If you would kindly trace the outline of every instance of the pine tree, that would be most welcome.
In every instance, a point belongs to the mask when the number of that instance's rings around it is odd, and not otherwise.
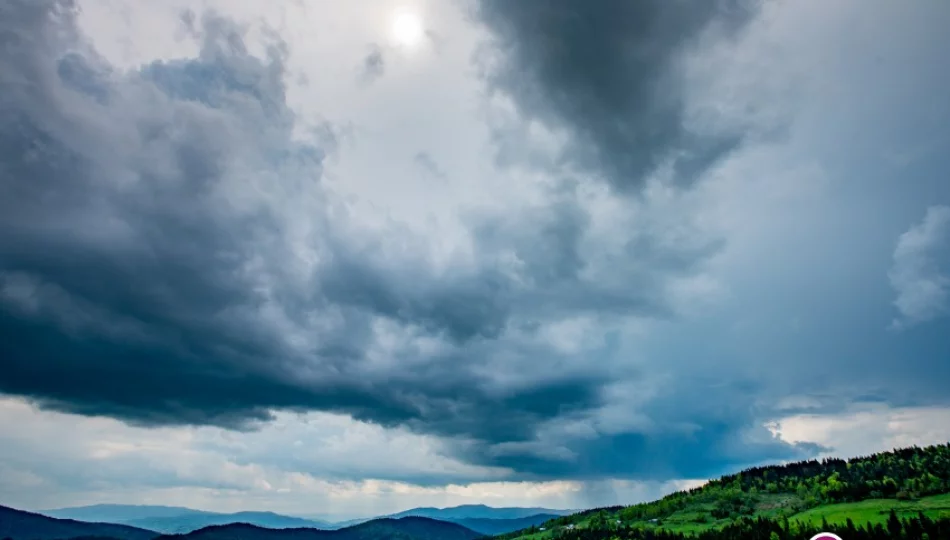
[[[890,534],[892,538],[899,538],[903,529],[902,524],[895,511],[891,509],[887,523],[887,530]]]

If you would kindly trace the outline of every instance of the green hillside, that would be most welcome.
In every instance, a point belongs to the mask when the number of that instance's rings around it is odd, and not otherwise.
[[[849,518],[856,523],[886,523],[890,510],[894,510],[899,517],[910,518],[922,513],[932,518],[937,519],[941,518],[950,519],[950,494],[944,494],[926,497],[914,501],[890,499],[871,499],[859,502],[822,505],[795,515],[793,519],[819,524],[824,520],[829,523],[845,524]]]
[[[558,537],[568,540],[575,538],[591,539],[628,537],[631,529],[695,536],[704,532],[722,531],[760,521],[767,521],[787,531],[829,525],[848,526],[848,517],[856,527],[868,524],[884,526],[890,521],[929,519],[950,522],[950,446],[946,444],[923,448],[913,447],[847,460],[837,459],[814,460],[774,466],[753,468],[712,481],[701,487],[672,494],[656,501],[631,506],[596,509],[550,520],[540,526],[501,536],[504,540],[541,540]]]

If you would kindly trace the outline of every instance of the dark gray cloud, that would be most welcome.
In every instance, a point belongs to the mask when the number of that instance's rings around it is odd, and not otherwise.
[[[258,321],[262,304],[289,294],[273,283],[285,277],[274,264],[295,256],[273,241],[282,228],[273,205],[287,200],[287,193],[317,197],[323,151],[317,147],[290,141],[294,118],[284,102],[282,50],[275,45],[263,61],[248,55],[238,29],[223,18],[206,17],[198,59],[151,64],[127,75],[112,74],[76,34],[69,2],[16,2],[7,4],[3,34],[11,46],[2,54],[4,101],[0,152],[4,154],[2,252],[3,334],[20,338],[3,342],[4,391],[36,397],[48,405],[90,414],[108,414],[139,422],[237,423],[266,417],[265,408],[328,405],[340,399],[359,410],[366,387],[351,395],[326,377],[302,386],[291,370],[293,353],[281,343],[276,329]],[[408,409],[391,417],[407,418]],[[271,172],[251,178],[257,169]],[[255,186],[268,195],[255,197]]]
[[[753,16],[755,2],[743,0],[717,0],[698,4],[679,0],[649,0],[632,2],[623,0],[532,0],[513,2],[502,0],[480,0],[478,16],[493,34],[497,54],[487,66],[489,86],[512,97],[522,118],[537,119],[555,129],[565,129],[571,135],[562,159],[584,171],[598,173],[619,190],[637,190],[660,165],[671,165],[676,182],[691,185],[703,171],[742,142],[741,132],[698,133],[687,126],[683,77],[679,64],[680,56],[699,43],[704,30],[734,32]]]
[[[566,181],[527,205],[481,209],[466,216],[473,256],[435,263],[427,240],[391,222],[384,233],[369,233],[323,185],[323,163],[332,146],[324,136],[303,141],[292,135],[299,122],[285,100],[286,47],[275,42],[261,59],[249,53],[238,27],[212,14],[193,24],[201,48],[197,57],[154,63],[127,71],[114,69],[82,39],[67,1],[10,0],[0,21],[0,105],[0,392],[34,398],[41,406],[146,424],[212,424],[245,429],[274,409],[334,411],[383,425],[402,425],[444,438],[468,462],[512,467],[520,478],[625,476],[659,478],[709,475],[740,464],[803,456],[815,448],[778,442],[760,423],[776,411],[762,400],[805,389],[772,384],[771,374],[794,375],[796,361],[824,364],[839,351],[857,359],[864,350],[815,341],[778,355],[769,346],[789,337],[760,332],[747,350],[731,342],[731,329],[701,322],[642,338],[624,325],[672,319],[681,308],[683,281],[701,277],[724,245],[680,199],[615,198]],[[615,187],[637,188],[645,174],[674,154],[691,150],[699,161],[678,157],[677,168],[699,172],[736,141],[729,136],[698,138],[685,129],[674,67],[677,53],[710,24],[745,20],[717,4],[601,2],[556,12],[553,4],[482,2],[482,17],[509,48],[492,82],[515,97],[524,115],[569,128],[577,144],[571,163],[605,174]],[[853,377],[854,364],[842,365],[837,376]],[[943,352],[947,345],[935,331],[930,338]],[[755,295],[768,299],[775,289],[763,286]],[[539,9],[538,26],[529,23],[531,7]],[[774,357],[778,367],[751,369]]]
[[[70,2],[15,2],[7,4],[3,33],[10,44],[3,52],[2,197],[2,317],[3,349],[3,392],[33,397],[45,406],[86,414],[106,414],[139,423],[209,423],[233,426],[268,418],[268,408],[330,409],[382,424],[407,423],[422,431],[495,440],[531,438],[533,426],[568,409],[596,407],[604,374],[567,372],[540,381],[521,373],[507,390],[497,387],[490,361],[502,354],[522,366],[563,356],[531,336],[549,309],[593,313],[607,305],[624,312],[661,312],[662,298],[624,292],[581,278],[577,244],[585,226],[584,214],[571,197],[510,224],[520,230],[518,238],[506,239],[488,215],[480,219],[478,242],[484,263],[433,272],[422,247],[409,236],[381,240],[346,234],[345,216],[330,220],[331,205],[320,186],[323,149],[291,139],[295,118],[285,103],[283,80],[284,49],[278,42],[262,60],[247,53],[240,30],[225,19],[208,15],[197,30],[202,46],[197,58],[154,63],[124,74],[109,69],[75,30]],[[385,350],[386,364],[378,368],[370,358],[382,320],[411,341],[403,350]],[[411,340],[422,336],[446,341],[446,352],[421,357]],[[514,275],[500,267],[496,255],[512,249],[525,265]],[[515,319],[524,321],[521,339],[503,338]],[[386,247],[405,245],[403,255],[393,258]]]

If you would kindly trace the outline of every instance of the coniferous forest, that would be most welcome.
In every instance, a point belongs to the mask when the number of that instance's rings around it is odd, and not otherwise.
[[[693,535],[659,529],[632,527],[621,527],[609,529],[590,528],[565,530],[556,536],[561,540],[676,540],[688,538],[699,540],[806,540],[821,532],[830,532],[838,535],[844,540],[927,540],[950,539],[950,519],[931,519],[922,514],[913,518],[900,518],[892,512],[886,524],[880,524],[859,526],[850,521],[844,525],[823,524],[819,526],[792,524],[786,519],[780,520],[761,518],[741,518],[721,529],[713,529]]]
[[[523,537],[552,538],[562,540],[623,540],[691,538],[709,539],[758,538],[765,540],[782,540],[788,538],[809,538],[819,532],[832,532],[846,539],[863,538],[950,539],[950,460],[950,443],[921,448],[917,446],[850,459],[822,459],[749,469],[711,481],[700,487],[671,494],[659,500],[630,506],[595,509],[551,520],[544,527],[507,535],[507,540]],[[837,518],[828,524],[822,516],[827,513],[837,514]]]

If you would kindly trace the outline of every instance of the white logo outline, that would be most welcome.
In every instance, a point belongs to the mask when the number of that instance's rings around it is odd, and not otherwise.
[[[818,540],[826,538],[830,538],[834,540],[842,540],[842,538],[832,533],[824,532],[820,532],[812,537],[810,540]]]

